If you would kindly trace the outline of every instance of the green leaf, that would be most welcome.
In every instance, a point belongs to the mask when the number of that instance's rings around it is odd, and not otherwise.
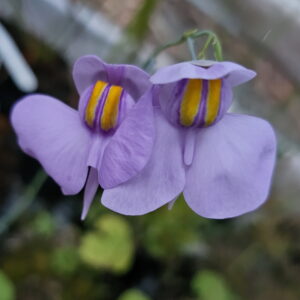
[[[149,297],[139,290],[137,289],[130,289],[121,294],[123,295],[121,295],[118,299],[119,300],[152,300]]]
[[[230,290],[226,284],[222,276],[215,272],[208,270],[199,271],[195,276],[192,281],[192,288],[195,293],[198,297],[198,299],[205,300],[231,300],[235,298]]]
[[[127,28],[127,31],[129,35],[138,41],[142,40],[145,36],[149,30],[149,25],[150,19],[158,2],[157,0],[145,0],[135,16],[130,23]]]
[[[0,269],[0,290],[1,300],[10,300],[15,299],[15,288],[11,280],[7,277],[5,273],[3,273]]]
[[[160,258],[173,260],[175,256],[181,255],[183,253],[191,252],[204,244],[204,242],[201,238],[201,233],[199,229],[200,225],[206,221],[195,214],[187,205],[182,197],[176,200],[176,201],[172,210],[168,210],[166,206],[146,216],[143,216],[144,229],[143,234],[141,237],[146,248],[151,255]]]
[[[97,220],[95,226],[96,229],[86,234],[82,237],[81,243],[79,249],[79,253],[82,260],[87,264],[95,268],[101,269],[102,268],[115,272],[120,273],[127,271],[131,263],[134,249],[131,230],[126,220],[120,216],[108,215],[104,215]]]
[[[36,215],[32,221],[31,225],[34,232],[35,231],[37,233],[46,237],[49,237],[53,235],[55,230],[55,222],[52,215],[50,214],[46,211],[41,211]]]
[[[54,272],[63,275],[67,276],[73,274],[77,269],[79,265],[79,259],[78,252],[76,248],[71,246],[65,246],[67,247],[63,247],[55,249],[52,254],[51,259],[51,265]]]

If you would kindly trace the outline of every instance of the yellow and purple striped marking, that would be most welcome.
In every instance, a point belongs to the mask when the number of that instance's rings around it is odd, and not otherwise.
[[[183,127],[198,126],[205,127],[210,125],[214,123],[217,119],[219,115],[221,106],[222,86],[222,79],[210,80],[194,79],[190,79],[186,82],[184,91],[181,98],[179,110],[179,122]]]
[[[86,123],[89,127],[93,129],[98,128],[106,132],[111,130],[115,128],[118,124],[118,120],[120,111],[120,107],[123,94],[124,90],[121,86],[111,85],[105,82],[101,81],[97,81],[93,87],[91,94],[88,100],[86,105],[84,118]]]

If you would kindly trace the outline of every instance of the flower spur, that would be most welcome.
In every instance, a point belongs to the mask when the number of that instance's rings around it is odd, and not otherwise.
[[[74,81],[80,96],[78,112],[55,98],[41,94],[29,95],[17,103],[12,110],[11,121],[17,135],[19,143],[24,152],[37,159],[46,171],[60,186],[65,195],[77,194],[85,185],[82,219],[84,219],[96,192],[99,184],[104,188],[110,188],[126,181],[137,174],[146,164],[151,154],[154,140],[154,129],[152,105],[146,96],[146,91],[151,87],[148,74],[135,66],[127,65],[113,65],[105,63],[95,56],[86,56],[79,59],[74,65],[73,74]]]
[[[255,209],[265,201],[268,195],[275,161],[276,149],[276,140],[272,127],[264,120],[252,116],[226,113],[232,101],[232,88],[249,80],[255,76],[255,72],[231,62],[192,61],[177,64],[163,68],[157,71],[150,79],[155,86],[154,103],[154,111],[156,126],[156,137],[154,149],[152,156],[145,168],[134,178],[116,187],[105,190],[101,200],[103,205],[117,212],[130,215],[138,215],[148,213],[167,203],[171,206],[182,191],[187,203],[195,212],[204,217],[220,219],[237,216]]]

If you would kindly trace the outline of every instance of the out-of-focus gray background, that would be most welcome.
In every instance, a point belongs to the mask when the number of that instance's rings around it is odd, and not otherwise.
[[[94,299],[143,300],[147,299],[182,300],[198,299],[213,300],[225,299],[294,300],[300,299],[300,154],[300,90],[300,2],[296,0],[246,0],[122,0],[0,0],[0,264],[0,300],[19,299]],[[185,31],[193,28],[214,30],[222,41],[224,59],[237,62],[255,70],[259,74],[254,80],[236,89],[233,110],[266,118],[274,126],[278,140],[278,160],[269,201],[257,211],[232,220],[217,221],[204,219],[196,215],[179,199],[171,212],[164,208],[145,216],[128,218],[106,210],[96,200],[86,222],[79,223],[82,196],[64,197],[54,182],[48,179],[36,196],[32,197],[32,190],[39,186],[39,164],[20,152],[9,122],[9,112],[14,102],[25,94],[38,91],[52,95],[75,107],[78,99],[71,77],[72,64],[82,54],[96,54],[106,61],[141,64],[156,47],[176,39]],[[190,59],[186,45],[170,48],[159,56],[153,68]],[[196,45],[201,47],[202,39]]]

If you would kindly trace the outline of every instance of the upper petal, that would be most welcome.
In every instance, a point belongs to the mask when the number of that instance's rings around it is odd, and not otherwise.
[[[149,75],[141,69],[137,67],[132,65],[120,64],[108,64],[104,62],[96,56],[92,55],[88,55],[79,58],[74,64],[73,73],[73,77],[77,89],[80,94],[89,87],[94,84],[98,80],[104,81],[114,85],[119,85],[125,88],[126,91],[136,100],[149,88],[151,84],[149,80]]]
[[[196,145],[193,163],[187,171],[184,193],[185,198],[189,206],[197,213],[205,217],[218,219],[234,217],[256,209],[259,206],[265,201],[268,195],[275,161],[276,147],[276,142],[273,130],[267,122],[261,119],[244,115],[227,114],[220,122],[213,126],[203,130],[199,130]]]
[[[76,194],[81,190],[85,182],[88,170],[87,161],[91,140],[90,134],[81,122],[78,112],[52,97],[36,94],[24,98],[15,105],[12,111],[11,117],[11,121],[18,138],[19,143],[23,151],[35,158],[40,162],[46,171],[61,187],[65,194]]]
[[[97,80],[108,81],[108,76],[106,70],[106,64],[101,59],[96,56],[90,55],[86,55],[88,56],[83,56],[76,60],[73,67],[73,79],[78,92],[81,94],[87,89],[91,86],[94,85]]]
[[[110,140],[104,152],[99,169],[99,179],[100,185],[104,188],[111,188],[129,180],[138,174],[145,166],[150,158],[154,143],[155,131],[152,102],[152,89],[150,89],[134,106],[128,113],[125,119]]]
[[[164,119],[159,110],[155,110],[156,130],[156,137],[153,151],[150,160],[144,169],[135,177],[129,181],[114,188],[105,190],[102,197],[102,204],[112,210],[127,215],[140,215],[152,211],[176,198],[182,192],[185,181],[185,173],[182,154],[182,148],[181,135],[179,131]]]
[[[211,63],[207,66],[201,61],[191,61],[189,62],[184,62],[161,68],[150,78],[151,82],[155,84],[164,84],[178,81],[185,78],[194,79],[204,79],[209,80],[218,79],[226,77],[226,80],[233,86],[241,84],[255,77],[256,73],[238,64],[231,62],[217,62]]]

